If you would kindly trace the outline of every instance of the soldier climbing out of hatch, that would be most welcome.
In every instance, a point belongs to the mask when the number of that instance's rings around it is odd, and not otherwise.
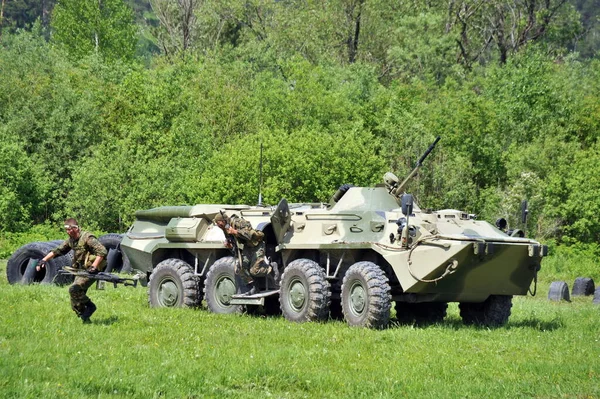
[[[253,229],[251,223],[236,215],[229,216],[222,211],[215,216],[214,221],[217,226],[224,232],[226,239],[225,246],[232,250],[237,260],[235,271],[239,281],[244,284],[240,289],[241,292],[251,295],[256,293],[256,288],[253,284],[255,277],[263,277],[272,273],[275,280],[278,284],[279,278],[279,270],[276,262],[269,262],[265,254],[264,232]]]

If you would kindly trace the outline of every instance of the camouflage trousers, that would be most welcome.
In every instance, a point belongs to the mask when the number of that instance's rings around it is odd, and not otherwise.
[[[254,277],[263,277],[270,273],[272,270],[271,266],[265,262],[265,243],[263,242],[255,247],[250,247],[247,245],[240,251],[241,263],[241,267],[239,267],[240,259],[237,259],[236,266],[236,274],[239,276],[243,283],[247,285],[252,283]]]
[[[74,280],[73,284],[69,288],[70,299],[72,308],[78,316],[82,314],[85,309],[86,305],[91,301],[87,295],[87,291],[92,284],[93,286],[94,280],[78,276]]]

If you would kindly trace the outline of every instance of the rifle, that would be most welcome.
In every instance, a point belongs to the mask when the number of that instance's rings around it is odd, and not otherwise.
[[[69,267],[62,267],[64,268],[58,271],[59,274],[67,274],[87,278],[98,281],[106,281],[114,284],[115,289],[119,283],[125,286],[129,286],[136,287],[140,278],[139,274],[131,278],[122,278],[115,274],[103,272],[92,273],[82,270]]]

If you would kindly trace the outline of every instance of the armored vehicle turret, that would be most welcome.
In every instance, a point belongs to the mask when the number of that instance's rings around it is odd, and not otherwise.
[[[199,306],[204,298],[210,311],[220,313],[251,311],[281,312],[286,319],[298,322],[342,318],[351,326],[382,328],[388,324],[393,304],[398,320],[438,322],[444,319],[448,302],[458,302],[461,316],[465,323],[492,326],[505,324],[510,316],[513,295],[526,295],[540,268],[541,261],[547,253],[547,247],[532,239],[510,235],[487,222],[478,220],[468,213],[452,209],[433,211],[420,209],[411,195],[402,192],[406,183],[434,147],[435,142],[421,158],[412,173],[402,182],[391,173],[386,174],[382,185],[375,187],[342,186],[327,203],[290,204],[283,198],[276,207],[237,205],[200,205],[181,207],[163,207],[137,212],[135,221],[120,245],[134,268],[149,275],[149,300],[151,307]],[[251,295],[240,294],[236,284],[235,271],[236,258],[224,244],[225,238],[221,230],[212,224],[213,217],[221,211],[242,216],[265,234],[267,257],[279,265],[281,277],[278,282],[269,276],[255,279],[259,293]]]

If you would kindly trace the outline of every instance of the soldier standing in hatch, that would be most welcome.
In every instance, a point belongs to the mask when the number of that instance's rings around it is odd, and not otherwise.
[[[107,250],[98,240],[95,236],[88,232],[81,231],[75,218],[70,218],[65,221],[65,228],[69,238],[52,251],[45,255],[36,268],[38,271],[46,266],[46,262],[55,257],[63,255],[67,253],[72,249],[74,251],[73,266],[76,269],[85,270],[90,273],[95,273],[104,270],[106,263]],[[83,323],[91,323],[90,318],[92,314],[96,311],[96,306],[86,294],[88,289],[95,281],[84,277],[76,276],[73,283],[69,288],[72,309],[83,321]]]
[[[256,287],[252,286],[253,278],[265,276],[273,272],[275,281],[279,281],[279,270],[276,262],[267,263],[268,261],[265,255],[265,249],[264,234],[260,231],[253,229],[251,223],[236,215],[229,216],[222,212],[219,212],[214,219],[215,224],[223,231],[226,237],[226,246],[235,251],[236,263],[236,274],[246,287],[240,287],[241,291],[250,295],[256,293]]]

